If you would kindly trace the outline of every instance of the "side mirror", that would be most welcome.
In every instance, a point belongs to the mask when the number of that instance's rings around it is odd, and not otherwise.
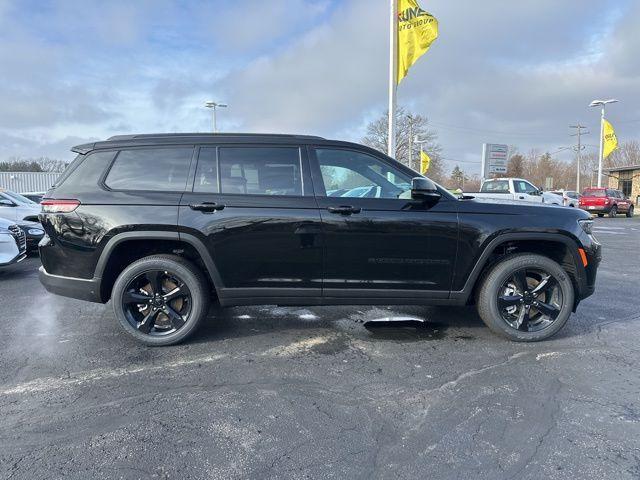
[[[412,178],[411,191],[411,195],[412,199],[433,203],[437,202],[442,197],[434,182],[427,178],[421,177]]]
[[[15,203],[10,200],[6,199],[0,199],[0,206],[14,207],[17,206]]]

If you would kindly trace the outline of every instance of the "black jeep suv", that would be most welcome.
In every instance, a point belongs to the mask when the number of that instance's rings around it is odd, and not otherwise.
[[[470,199],[458,199],[428,179],[375,150],[360,145],[310,136],[226,134],[156,134],[117,136],[105,141],[75,147],[78,156],[43,200],[41,218],[47,236],[40,242],[42,284],[51,292],[94,302],[112,301],[116,317],[127,332],[148,345],[173,345],[189,336],[206,315],[212,299],[221,307],[260,304],[297,305],[376,304],[477,305],[481,318],[495,332],[516,341],[544,340],[561,329],[580,301],[593,293],[601,247],[591,234],[590,215],[577,209],[512,203],[485,203]]]

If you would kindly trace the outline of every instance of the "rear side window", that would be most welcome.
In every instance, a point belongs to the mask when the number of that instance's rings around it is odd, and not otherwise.
[[[481,192],[486,193],[509,193],[509,182],[506,180],[503,181],[501,180],[499,181],[487,181],[482,185]]]
[[[197,169],[195,177],[193,191],[195,192],[218,193],[218,172],[216,154],[216,147],[202,147],[199,152]]]
[[[164,148],[142,149],[121,150],[115,160],[105,180],[105,185],[114,190],[142,190],[165,191],[184,191],[185,189],[193,151],[193,147],[181,147],[179,148]]]
[[[219,152],[219,166],[221,193],[233,193],[263,195],[298,196],[302,195],[301,159],[299,149],[295,147],[220,147]]]
[[[96,151],[85,156],[80,154],[68,168],[69,174],[65,172],[64,177],[56,183],[56,187],[61,187],[66,191],[72,192],[85,190],[88,186],[96,186],[100,178],[110,163],[116,153],[115,151]]]

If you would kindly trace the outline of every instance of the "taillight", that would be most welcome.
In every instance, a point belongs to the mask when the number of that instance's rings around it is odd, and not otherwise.
[[[44,199],[40,204],[42,207],[42,213],[69,213],[74,211],[80,205],[80,201],[73,199],[58,200],[50,199]]]
[[[604,202],[605,205],[608,205],[610,201],[609,197],[608,199],[607,197]]]

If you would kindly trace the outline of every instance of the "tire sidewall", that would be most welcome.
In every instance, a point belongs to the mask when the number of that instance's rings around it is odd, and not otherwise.
[[[126,267],[117,279],[114,285],[111,298],[115,315],[123,329],[137,340],[149,346],[159,346],[172,345],[180,342],[192,334],[208,310],[208,296],[205,285],[195,266],[186,261],[169,257],[154,256],[141,259]],[[187,285],[191,294],[192,304],[189,318],[183,327],[170,334],[159,336],[153,336],[142,333],[128,322],[122,304],[122,296],[129,282],[141,274],[153,270],[164,270],[176,275]]]
[[[556,334],[566,323],[572,312],[575,298],[574,286],[567,272],[556,262],[544,256],[532,254],[524,254],[513,256],[502,261],[491,269],[481,289],[478,301],[479,312],[483,320],[492,331],[510,339],[516,341],[530,342],[544,340]],[[516,271],[523,268],[541,269],[552,275],[558,282],[561,287],[563,301],[562,310],[553,324],[539,331],[533,332],[527,332],[519,331],[511,327],[502,319],[497,300],[499,290],[506,280]]]

